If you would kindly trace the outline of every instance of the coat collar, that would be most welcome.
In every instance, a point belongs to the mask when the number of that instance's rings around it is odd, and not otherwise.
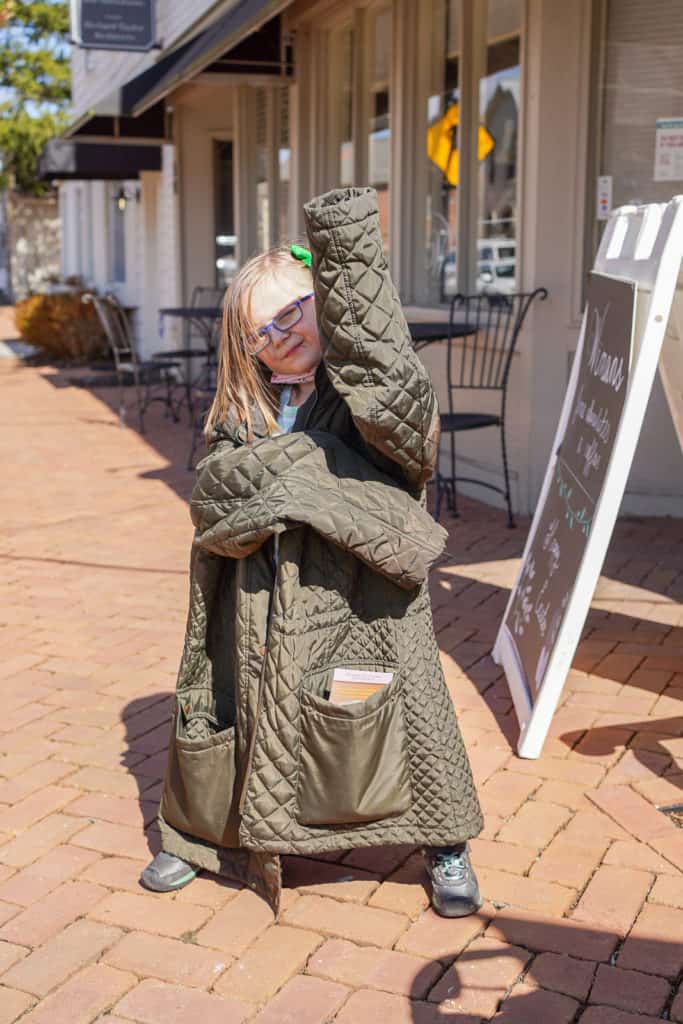
[[[230,417],[228,417],[220,423],[215,425],[207,441],[208,450],[222,441],[229,440],[236,444],[248,444],[248,432],[246,419],[240,422]],[[307,419],[308,420],[321,395],[329,384],[323,361],[322,359],[316,371],[315,382],[316,390],[309,409]],[[253,437],[261,439],[269,435],[265,420],[259,407],[254,404],[252,410]],[[308,399],[303,406],[308,404]]]

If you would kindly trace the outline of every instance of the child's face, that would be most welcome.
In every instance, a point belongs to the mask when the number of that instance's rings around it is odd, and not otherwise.
[[[274,373],[303,374],[316,369],[322,357],[313,297],[301,304],[302,317],[286,334],[275,328],[270,328],[271,342],[256,357]],[[312,282],[295,264],[292,272],[280,271],[261,280],[252,290],[250,305],[250,320],[258,327],[268,323],[297,299],[312,291]]]

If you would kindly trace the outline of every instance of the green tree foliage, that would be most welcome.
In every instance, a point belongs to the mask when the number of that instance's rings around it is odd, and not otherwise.
[[[35,177],[37,159],[45,142],[59,133],[65,124],[66,110],[70,98],[69,37],[69,19],[68,4],[62,0],[0,0],[0,146],[4,168],[0,176],[0,187],[12,186],[25,193],[40,194],[45,188]]]

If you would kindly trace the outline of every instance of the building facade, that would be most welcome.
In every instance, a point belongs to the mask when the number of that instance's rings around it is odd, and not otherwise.
[[[340,185],[372,184],[378,191],[382,229],[392,271],[405,306],[435,317],[456,291],[548,289],[549,299],[531,309],[514,361],[509,389],[508,429],[514,505],[522,513],[534,509],[579,333],[584,286],[602,230],[600,209],[632,202],[664,201],[683,190],[683,183],[654,173],[658,120],[683,118],[683,8],[678,0],[295,0],[222,0],[157,0],[157,26],[161,49],[144,54],[73,49],[73,141],[86,144],[158,146],[158,170],[140,170],[131,179],[63,180],[60,186],[64,273],[80,275],[137,308],[136,329],[143,354],[160,348],[158,308],[187,303],[195,286],[224,286],[241,263],[256,251],[302,233],[302,205],[309,196]],[[665,398],[657,381],[625,498],[624,513],[683,514],[683,461]],[[502,468],[496,431],[476,431],[457,447],[464,472],[501,484]],[[437,344],[422,351],[442,399],[444,346]],[[163,345],[175,343],[177,327],[166,320]],[[476,395],[469,408],[485,411],[488,398]],[[471,490],[488,501],[491,492]]]

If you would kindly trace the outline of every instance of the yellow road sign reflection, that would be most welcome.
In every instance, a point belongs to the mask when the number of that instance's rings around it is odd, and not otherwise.
[[[435,124],[429,127],[427,135],[427,151],[429,159],[443,172],[449,183],[454,186],[458,186],[459,176],[459,157],[458,148],[453,145],[453,129],[459,125],[459,104],[455,102]],[[495,141],[484,125],[480,125],[478,133],[478,158],[481,162],[495,148]]]

